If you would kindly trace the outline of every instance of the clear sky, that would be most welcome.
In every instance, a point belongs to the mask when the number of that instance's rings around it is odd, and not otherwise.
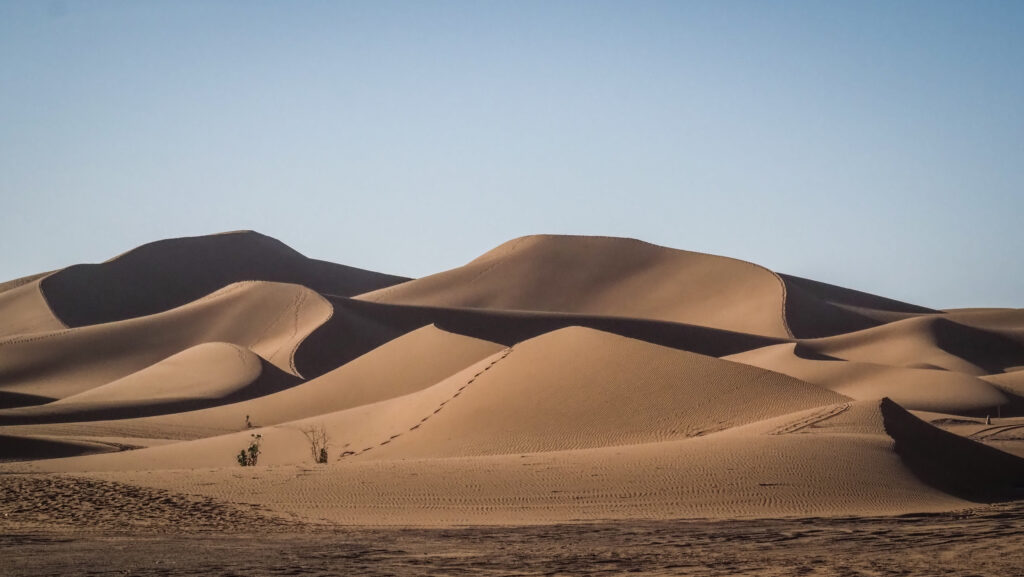
[[[789,273],[935,307],[1024,305],[1024,1],[598,2],[291,2],[60,2],[0,0],[0,280],[82,262],[98,262],[150,240],[246,228],[272,235],[311,257],[415,277],[460,265],[512,237],[541,232],[629,236],[672,247],[737,257]]]

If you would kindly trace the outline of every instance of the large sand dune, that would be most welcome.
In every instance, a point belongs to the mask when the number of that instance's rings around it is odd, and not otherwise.
[[[744,262],[697,253],[668,249],[633,240],[596,237],[534,236],[512,240],[459,268],[365,294],[358,298],[379,302],[421,305],[583,313],[653,319],[688,323],[771,336],[789,337],[784,318],[784,288],[779,278],[766,269]]]
[[[397,283],[407,279],[307,258],[275,239],[248,230],[217,235],[162,240],[139,247],[100,264],[77,265],[66,268],[40,279],[40,287],[55,315],[69,326],[91,325],[153,314],[183,305],[235,282],[256,280],[300,284],[322,293],[352,295]]]
[[[751,263],[615,238],[536,236],[511,241],[458,268],[413,281],[308,259],[273,239],[249,232],[155,242],[98,265],[79,266],[0,284],[0,460],[0,483],[11,482],[29,500],[51,498],[62,480],[87,487],[134,486],[144,494],[169,494],[251,505],[294,520],[378,525],[529,524],[586,520],[928,514],[1023,498],[1024,462],[1015,432],[1024,413],[1024,315],[1010,309],[939,311],[771,271]],[[318,429],[328,436],[327,463],[315,464],[308,436]],[[235,457],[259,435],[261,452],[257,466],[242,469]],[[0,519],[0,526],[20,527],[31,521],[17,516]],[[40,483],[23,474],[45,474],[58,481]]]
[[[517,238],[456,269],[369,292],[356,298],[377,302],[416,305],[578,313],[672,321],[767,336],[811,338],[838,334],[876,326],[885,322],[937,311],[861,292],[776,273],[754,264],[729,258],[662,247],[631,239],[541,235]]]

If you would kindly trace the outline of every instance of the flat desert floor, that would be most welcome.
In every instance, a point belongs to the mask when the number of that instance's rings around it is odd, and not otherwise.
[[[5,526],[0,542],[5,574],[13,577],[34,575],[193,575],[197,576],[274,575],[622,575],[894,576],[899,575],[970,576],[1024,576],[1024,551],[1020,539],[1024,508],[1020,503],[980,507],[955,513],[899,516],[725,520],[619,521],[545,525],[430,528],[394,528],[309,525],[265,517],[252,510],[243,510],[155,494],[138,494],[153,506],[123,502],[124,496],[102,504],[123,513],[97,516],[65,507],[39,504],[33,509],[34,522]],[[24,487],[55,482],[52,478],[23,478]],[[84,490],[75,480],[68,480],[67,489]],[[147,528],[128,527],[145,520]]]
[[[268,236],[244,232],[152,242],[99,264],[77,265],[0,284],[0,569],[3,575],[399,575],[482,574],[1023,575],[1024,552],[1024,309],[936,310],[777,272],[735,259],[655,246],[632,239],[541,235],[512,240],[455,269],[414,280],[307,258]]]

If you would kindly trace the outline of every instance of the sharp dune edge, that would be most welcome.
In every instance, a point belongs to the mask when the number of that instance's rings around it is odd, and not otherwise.
[[[660,247],[635,240],[600,237],[532,236],[511,241],[456,269],[413,280],[309,259],[272,238],[247,231],[150,243],[100,264],[83,265],[0,283],[0,484],[33,488],[35,476],[73,483],[105,483],[260,508],[262,514],[305,522],[368,525],[525,525],[617,519],[744,518],[895,515],[946,512],[1024,498],[1024,313],[997,309],[939,311],[772,271],[733,259]],[[329,436],[327,464],[314,464],[306,433],[318,426]],[[234,460],[257,433],[262,439],[258,466],[244,470]],[[16,510],[0,518],[8,531],[40,525]],[[46,492],[20,489],[20,499],[46,500]]]

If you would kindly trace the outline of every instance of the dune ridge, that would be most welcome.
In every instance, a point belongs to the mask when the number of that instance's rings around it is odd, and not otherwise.
[[[0,338],[23,334],[61,330],[68,327],[53,312],[40,286],[40,279],[50,273],[46,273],[4,283],[4,290],[0,291],[0,314],[3,321],[0,325]]]

